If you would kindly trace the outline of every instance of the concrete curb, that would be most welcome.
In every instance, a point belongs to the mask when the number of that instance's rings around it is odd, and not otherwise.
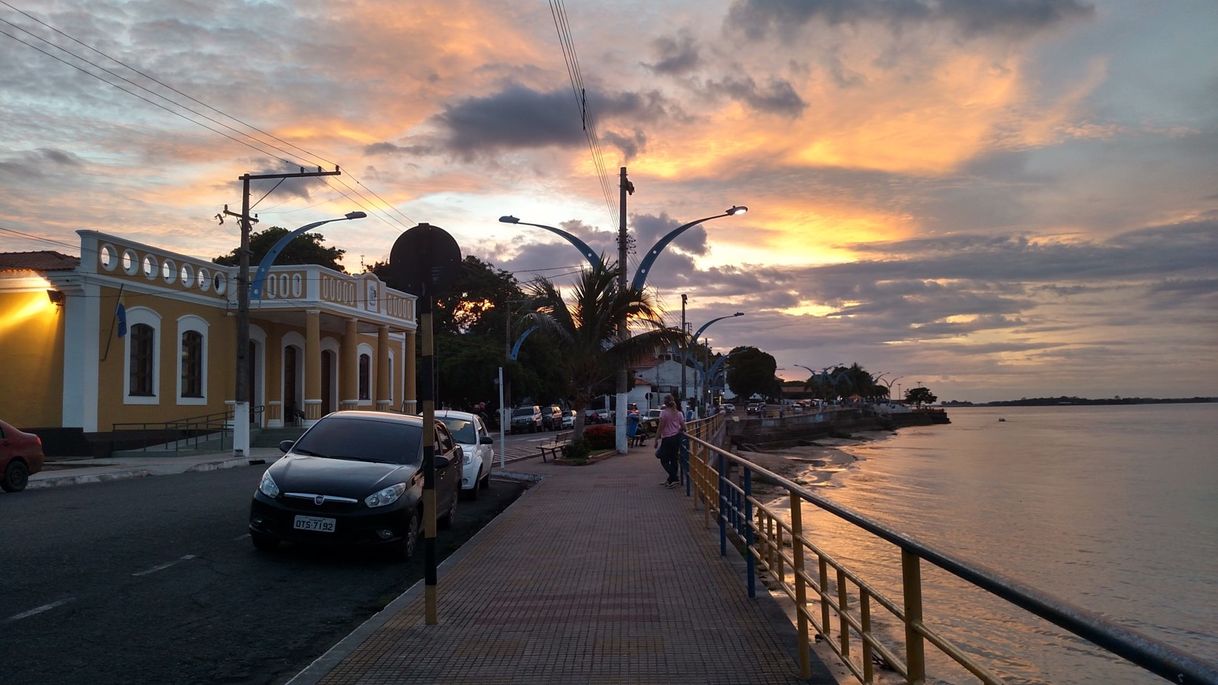
[[[39,489],[70,485],[98,483],[144,477],[155,475],[150,469],[133,469],[128,470],[99,473],[56,476],[46,478],[32,479],[27,484],[27,489]]]

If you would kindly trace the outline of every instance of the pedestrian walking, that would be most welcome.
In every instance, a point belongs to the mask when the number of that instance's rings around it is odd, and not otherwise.
[[[664,405],[660,412],[659,425],[656,435],[656,454],[667,474],[667,480],[662,484],[669,488],[674,488],[679,484],[678,467],[679,452],[685,425],[685,420],[674,396],[670,394],[665,397]]]

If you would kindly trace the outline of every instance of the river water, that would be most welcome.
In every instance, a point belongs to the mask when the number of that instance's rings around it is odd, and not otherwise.
[[[1218,662],[1218,404],[1077,407],[981,407],[948,409],[952,424],[903,429],[889,437],[844,448],[859,460],[832,477],[818,492],[954,556],[970,560],[1208,660]],[[923,564],[926,622],[982,658],[999,676],[1012,683],[1155,683],[1161,680],[1037,618]],[[805,507],[805,525],[815,525],[828,551],[868,575],[899,601],[899,555],[892,545],[861,535],[822,512]],[[935,682],[976,682],[938,659],[931,662]]]

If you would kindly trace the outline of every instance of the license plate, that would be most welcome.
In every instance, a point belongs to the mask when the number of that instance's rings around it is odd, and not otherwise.
[[[335,527],[336,519],[332,518],[317,517],[298,515],[294,518],[293,528],[297,530],[301,530],[330,533],[335,532]]]

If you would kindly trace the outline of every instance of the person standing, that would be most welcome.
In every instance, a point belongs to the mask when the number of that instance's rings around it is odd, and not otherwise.
[[[665,397],[664,405],[660,412],[659,425],[656,435],[657,454],[667,474],[667,479],[663,485],[669,488],[674,488],[679,484],[678,463],[681,440],[685,426],[685,419],[674,397],[670,394]]]

